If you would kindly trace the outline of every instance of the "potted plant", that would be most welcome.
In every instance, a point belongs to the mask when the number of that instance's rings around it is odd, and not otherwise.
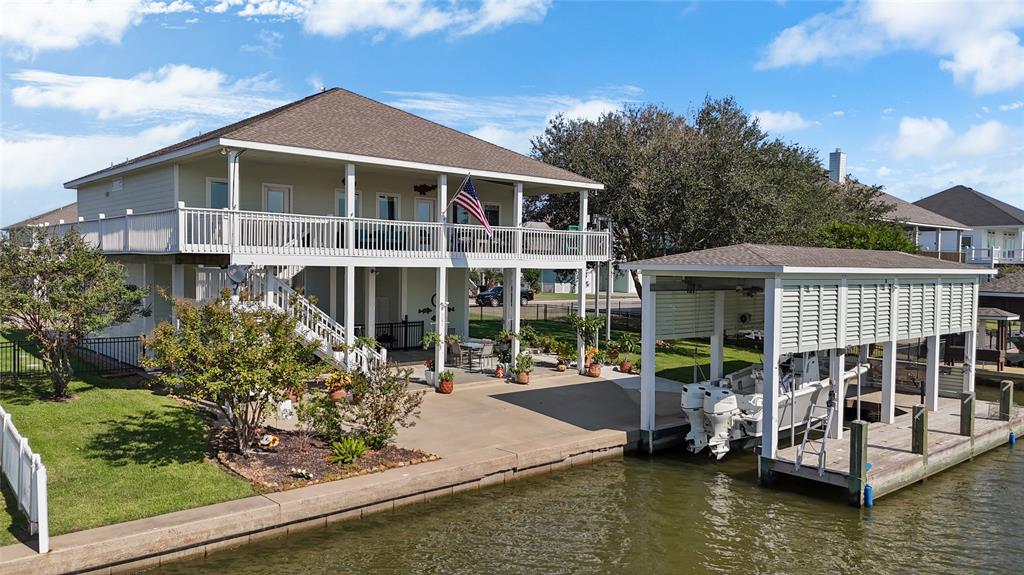
[[[604,352],[598,351],[592,356],[592,360],[587,367],[587,375],[591,377],[600,377],[603,362],[606,358]]]
[[[445,338],[445,342],[450,345],[452,344],[461,343],[462,339],[460,335],[454,334],[448,334]]]
[[[454,390],[454,372],[447,370],[440,373],[438,377],[439,382],[437,388],[437,392],[443,394],[451,394]]]
[[[568,365],[571,361],[576,350],[573,346],[567,343],[560,343],[557,347],[557,359],[556,370],[560,372],[566,371]]]
[[[606,351],[607,355],[610,360],[614,362],[619,357],[620,353],[620,346],[619,342],[611,341],[613,342],[609,342]]]
[[[443,339],[440,333],[436,332],[428,332],[423,336],[422,341],[423,349],[428,350],[433,347],[442,343]]]
[[[596,338],[598,333],[604,326],[604,317],[595,315],[584,317],[573,313],[569,315],[569,322],[585,345],[590,346],[596,345]]]
[[[501,379],[505,377],[507,371],[509,371],[511,360],[511,348],[504,346],[500,348],[497,348],[497,353],[498,363],[495,369],[495,377]]]
[[[374,337],[366,336],[360,336],[355,339],[354,342],[355,347],[366,347],[371,349],[376,350],[380,348],[380,344]]]
[[[639,350],[639,341],[636,335],[627,333],[623,335],[617,345],[619,349],[623,352],[623,358],[619,364],[619,371],[625,373],[631,373],[633,367],[633,363],[630,359],[630,355],[635,355]]]
[[[336,370],[329,374],[324,382],[329,396],[332,401],[336,403],[344,399],[351,384],[352,380],[351,374],[343,370]]]
[[[424,361],[425,370],[424,374],[424,378],[427,383],[432,386],[436,386],[435,378],[434,361],[433,359],[428,359]]]
[[[587,346],[584,351],[584,367],[588,366],[592,362],[599,351],[597,347],[593,346]]]
[[[520,384],[528,384],[530,380],[530,373],[533,371],[534,365],[533,357],[525,353],[521,353],[517,356],[515,365],[511,370],[512,373],[516,375],[516,381]]]

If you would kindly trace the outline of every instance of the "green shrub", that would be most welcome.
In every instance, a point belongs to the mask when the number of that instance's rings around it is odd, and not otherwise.
[[[347,465],[353,463],[365,454],[368,450],[366,443],[361,439],[357,437],[345,437],[331,444],[332,454],[330,458],[332,463],[339,465]]]

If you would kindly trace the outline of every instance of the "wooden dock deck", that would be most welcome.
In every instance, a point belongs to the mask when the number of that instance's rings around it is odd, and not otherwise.
[[[1019,437],[1024,431],[1024,407],[1014,406],[1010,421],[999,420],[999,402],[975,401],[974,435],[969,437],[960,434],[960,403],[958,399],[940,398],[938,411],[928,413],[927,455],[916,454],[912,450],[913,406],[921,401],[918,396],[898,394],[896,403],[898,414],[893,423],[869,423],[867,435],[867,462],[870,467],[867,472],[866,483],[871,486],[875,499],[922,480],[941,471],[1008,442],[1011,430]],[[833,485],[847,489],[851,484],[850,458],[851,442],[847,431],[842,440],[827,440],[824,473],[819,474],[817,455],[805,454],[799,469],[795,464],[802,434],[798,434],[796,446],[780,448],[776,460],[772,464],[772,471]],[[880,392],[862,396],[862,402],[881,402]]]

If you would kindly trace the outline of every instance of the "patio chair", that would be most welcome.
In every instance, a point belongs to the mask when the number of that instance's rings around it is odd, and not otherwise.
[[[477,353],[479,369],[482,371],[484,366],[484,360],[488,360],[488,364],[491,364],[496,357],[494,350],[494,342],[489,340],[485,340],[482,342],[483,346]]]
[[[470,351],[462,349],[458,342],[454,341],[448,344],[447,365],[455,367],[462,367],[464,358],[469,358],[471,362],[471,358],[469,356]]]

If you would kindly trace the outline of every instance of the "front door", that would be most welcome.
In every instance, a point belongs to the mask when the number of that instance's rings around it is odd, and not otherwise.
[[[283,185],[264,184],[264,207],[265,211],[275,213],[289,213],[291,210],[291,187]]]

